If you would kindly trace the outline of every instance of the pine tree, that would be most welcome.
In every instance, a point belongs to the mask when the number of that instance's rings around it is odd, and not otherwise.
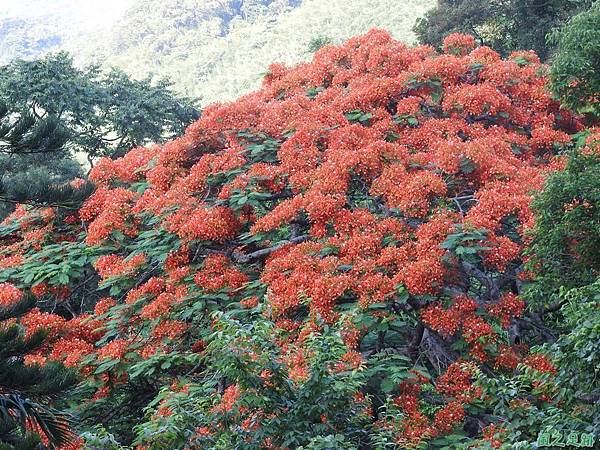
[[[17,203],[62,206],[67,208],[78,203],[87,196],[86,189],[75,189],[67,182],[81,175],[81,167],[69,154],[64,147],[70,136],[68,131],[55,116],[38,117],[31,111],[12,111],[4,104],[0,103],[0,201],[8,205],[0,211],[0,216],[11,210],[11,206]]]
[[[35,364],[24,364],[25,355],[32,353],[41,346],[47,334],[43,329],[28,334],[20,324],[19,319],[33,308],[36,300],[31,296],[24,296],[20,290],[9,284],[3,283],[0,287],[0,450],[11,449],[27,449],[54,448],[68,443],[74,439],[68,416],[54,409],[57,398],[75,383],[76,377],[72,371],[57,363],[48,363],[42,366]]]

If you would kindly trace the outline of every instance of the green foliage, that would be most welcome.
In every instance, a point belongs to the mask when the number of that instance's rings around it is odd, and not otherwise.
[[[445,36],[453,32],[463,32],[475,35],[483,45],[488,45],[504,55],[516,50],[535,50],[542,59],[549,58],[551,50],[546,41],[547,34],[567,20],[574,14],[591,5],[594,0],[554,0],[539,2],[533,2],[529,0],[486,0],[482,1],[462,0],[438,0],[436,7],[426,13],[424,17],[417,20],[414,30],[421,43],[439,46]]]
[[[0,151],[5,152],[9,152],[20,155],[38,153],[46,153],[59,151],[64,144],[68,141],[69,135],[56,116],[52,115],[48,115],[45,119],[41,120],[30,112],[26,111],[20,114],[10,111],[6,104],[0,102]]]
[[[46,436],[53,445],[60,445],[67,444],[74,440],[74,434],[64,416],[63,416],[44,405],[34,402],[17,394],[0,394],[0,429],[5,431],[0,434],[0,444],[4,444],[9,448],[20,448],[27,447],[39,439],[28,437],[27,428],[33,424]]]
[[[563,318],[561,325],[564,332],[555,343],[547,346],[557,364],[559,371],[557,378],[561,385],[569,387],[569,395],[564,395],[564,401],[574,406],[583,401],[585,410],[596,434],[600,431],[600,367],[600,356],[597,351],[600,341],[600,320],[598,316],[598,306],[600,302],[600,279],[589,285],[581,288],[561,292],[561,298],[564,304],[560,311]]]
[[[342,434],[331,434],[326,436],[318,436],[311,439],[309,443],[305,446],[298,447],[298,450],[354,450],[358,448],[351,442]]]
[[[462,227],[457,227],[456,232],[448,235],[446,239],[440,246],[448,250],[458,257],[458,258],[468,262],[480,262],[477,254],[490,248],[479,245],[487,239],[487,230],[483,229],[471,230],[463,230]]]
[[[454,32],[462,32],[474,34],[483,40],[480,33],[476,33],[478,28],[498,12],[497,7],[490,1],[475,2],[468,0],[438,0],[436,7],[430,10],[422,17],[417,19],[414,29],[421,43],[440,46],[445,36]],[[485,45],[490,38],[490,37],[484,40]]]
[[[85,275],[89,276],[90,266],[99,253],[97,249],[87,247],[78,242],[63,244],[53,244],[46,246],[41,252],[31,251],[23,265],[17,268],[10,268],[3,271],[0,280],[5,281],[9,279],[19,287],[34,285],[44,282],[52,286],[62,286],[81,282]]]
[[[600,115],[599,99],[600,91],[600,2],[596,2],[589,10],[574,17],[557,32],[552,35],[552,42],[556,44],[556,52],[552,61],[551,71],[552,87],[562,102],[567,106],[583,112],[588,112]]]
[[[70,134],[66,147],[73,152],[83,152],[91,158],[102,155],[118,155],[134,147],[171,138],[181,133],[187,124],[198,117],[198,113],[186,99],[177,99],[170,91],[170,85],[165,79],[153,84],[150,79],[140,80],[131,79],[122,71],[115,69],[103,73],[96,65],[81,70],[74,66],[72,58],[67,53],[58,53],[37,61],[16,61],[0,69],[0,98],[13,109],[31,108],[33,114],[40,117],[54,116]]]
[[[76,381],[74,372],[57,363],[50,363],[43,366],[23,364],[23,356],[34,351],[42,345],[45,335],[43,329],[27,337],[19,325],[8,325],[0,329],[0,445],[7,449],[33,448],[37,438],[29,436],[28,427],[34,423],[53,445],[66,444],[74,439],[69,417],[55,410],[52,406],[52,400],[74,385]],[[17,318],[31,309],[35,303],[32,298],[26,297],[13,306],[0,308],[0,320],[8,320]]]
[[[537,218],[532,244],[529,251],[531,258],[531,268],[536,272],[539,281],[531,287],[530,294],[534,303],[548,303],[560,288],[567,289],[584,286],[594,281],[600,268],[600,232],[597,225],[600,219],[600,183],[600,159],[594,155],[585,155],[577,151],[570,156],[566,170],[554,174],[548,179],[544,190],[534,202]]]
[[[355,122],[360,124],[364,126],[369,126],[371,118],[373,117],[372,113],[366,113],[360,110],[352,110],[352,111],[345,113],[345,117],[351,122]]]
[[[74,189],[68,182],[84,174],[75,157],[85,155],[90,162],[100,156],[120,156],[133,147],[170,138],[182,133],[185,127],[200,114],[184,99],[176,98],[170,91],[170,84],[163,80],[153,84],[149,79],[135,81],[116,68],[104,73],[97,66],[81,69],[74,66],[72,58],[63,52],[35,61],[17,61],[0,68],[0,201],[4,204],[0,211],[0,218],[11,212],[15,203],[59,206],[63,208],[76,208],[93,190],[89,184]]]
[[[525,437],[534,438],[531,433],[550,428],[567,433],[574,431],[599,434],[600,428],[600,362],[597,351],[600,341],[600,319],[598,313],[600,302],[600,285],[598,279],[600,243],[599,216],[600,196],[600,159],[588,146],[583,152],[579,147],[570,154],[566,169],[550,176],[543,191],[534,202],[537,218],[529,253],[529,268],[536,273],[535,281],[526,286],[525,296],[537,327],[541,325],[540,318],[544,321],[543,331],[551,338],[540,349],[551,357],[557,369],[556,375],[549,378],[525,370],[521,376],[504,383],[504,389],[493,389],[499,399],[523,388],[523,383],[538,382],[538,386],[553,385],[551,393],[555,407],[529,409],[526,416],[523,410],[511,408],[508,401],[500,402],[498,413],[510,419],[510,438],[513,443]],[[586,142],[586,133],[578,136],[578,144]]]
[[[332,43],[332,39],[326,36],[317,36],[313,38],[309,42],[308,46],[308,50],[311,54],[315,52],[326,45]]]
[[[90,430],[82,433],[81,437],[85,440],[86,450],[127,450],[127,448],[118,443],[114,436],[101,426],[96,425],[90,428]]]
[[[65,183],[81,175],[81,167],[65,151],[64,146],[69,140],[70,134],[54,114],[43,117],[37,117],[28,109],[10,108],[0,99],[0,202],[4,202],[0,210],[0,218],[12,210],[14,202],[33,202],[37,204],[50,203],[58,203],[73,200],[75,190]]]
[[[180,382],[186,386],[184,393],[166,386],[151,403],[147,411],[148,421],[136,427],[137,437],[136,444],[147,445],[149,449],[182,448],[189,436],[189,429],[207,427],[219,423],[226,424],[219,433],[196,436],[198,448],[213,449],[260,449],[267,438],[276,445],[290,448],[317,449],[362,449],[375,435],[370,436],[369,411],[367,404],[356,400],[354,394],[362,388],[380,386],[387,392],[396,389],[400,382],[410,377],[409,369],[411,364],[408,358],[398,355],[379,355],[376,362],[357,369],[335,368],[335,364],[347,350],[337,332],[326,326],[322,332],[316,332],[307,338],[307,372],[299,379],[291,377],[281,360],[282,356],[272,337],[278,331],[258,313],[245,322],[233,319],[227,314],[218,313],[213,324],[213,331],[206,337],[208,345],[198,366],[211,376],[190,373]],[[219,406],[225,388],[244,391],[243,402],[231,404],[231,409],[221,410]],[[240,413],[249,417],[248,427],[241,429],[234,424]],[[170,411],[158,421],[156,413],[158,409]],[[260,423],[260,427],[253,428],[253,423]]]

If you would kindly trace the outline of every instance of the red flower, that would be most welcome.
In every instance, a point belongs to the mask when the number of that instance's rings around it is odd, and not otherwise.
[[[455,401],[446,405],[435,413],[433,426],[438,433],[449,433],[455,426],[463,421],[465,416],[465,412],[461,403]]]
[[[128,340],[120,339],[115,339],[104,346],[97,351],[99,361],[100,360],[107,359],[120,359],[124,356],[127,351],[129,344]]]
[[[445,37],[442,44],[444,52],[449,53],[455,53],[461,56],[465,55],[475,47],[475,38],[471,35],[457,33],[453,33]]]
[[[557,370],[555,366],[548,358],[548,357],[542,354],[535,354],[529,356],[524,359],[524,364],[539,372],[544,373],[548,373],[553,375],[557,375]]]
[[[241,394],[241,388],[236,384],[227,387],[224,392],[221,398],[219,403],[212,408],[212,413],[221,412],[230,412],[233,408],[238,400]]]
[[[525,302],[512,293],[508,293],[503,295],[497,303],[488,306],[488,311],[491,315],[500,319],[503,327],[508,328],[513,317],[519,317],[522,313],[525,307]]]
[[[10,283],[0,283],[0,307],[9,308],[13,306],[19,302],[23,296],[23,292]]]

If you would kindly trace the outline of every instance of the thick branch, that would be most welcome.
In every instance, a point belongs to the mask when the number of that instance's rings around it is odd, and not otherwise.
[[[412,359],[416,361],[418,354],[418,350],[420,346],[424,336],[425,328],[423,324],[419,322],[416,327],[414,336],[409,345],[408,351]]]
[[[245,263],[249,262],[253,260],[262,258],[288,245],[300,243],[308,240],[310,236],[306,235],[302,235],[290,239],[290,240],[281,242],[276,245],[275,246],[263,249],[247,254],[234,253],[233,257],[236,261],[241,263]]]
[[[40,202],[26,201],[19,201],[12,199],[4,197],[0,197],[0,202],[15,204],[17,205],[22,204],[30,206],[39,207],[52,207],[65,209],[74,210],[78,209],[78,208],[70,206],[53,203]]]
[[[428,328],[425,328],[422,342],[425,346],[425,353],[430,362],[436,369],[440,373],[444,371],[449,365],[458,359],[457,353],[448,348],[440,336]]]
[[[499,298],[500,293],[498,288],[494,280],[482,271],[472,264],[462,260],[462,267],[466,274],[474,278],[485,287],[487,291],[487,295],[490,301],[493,301]]]

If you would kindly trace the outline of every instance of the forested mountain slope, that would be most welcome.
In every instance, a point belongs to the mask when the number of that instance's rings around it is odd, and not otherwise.
[[[126,9],[132,5],[135,0],[109,0],[100,2],[94,1],[66,0],[3,0],[0,4],[0,66],[18,58],[31,59],[38,58],[49,52],[80,47],[89,40],[89,35],[100,31],[105,32],[116,19],[122,16]]]
[[[291,64],[308,59],[317,42],[340,43],[354,35],[366,32],[372,28],[382,28],[398,39],[412,44],[416,39],[411,30],[416,20],[434,6],[435,0],[390,1],[386,0],[216,0],[135,0],[99,2],[82,2],[74,0],[58,0],[50,2],[39,0],[7,0],[0,12],[0,66],[18,58],[35,59],[49,52],[64,50],[71,52],[80,66],[96,63],[106,67],[116,66],[138,79],[149,76],[172,79],[180,92],[199,99],[203,106],[215,101],[231,100],[260,86],[260,81],[272,62]]]
[[[79,54],[82,59],[117,66],[138,78],[151,74],[170,77],[183,93],[200,98],[203,105],[216,100],[229,100],[257,88],[270,63],[277,61],[289,64],[309,58],[310,41],[320,37],[339,43],[353,35],[365,32],[374,27],[386,29],[396,38],[408,42],[415,41],[411,29],[416,19],[424,14],[433,4],[432,0],[397,1],[381,0],[326,1],[322,0],[212,0],[141,0],[134,5],[123,20],[115,26],[109,36],[92,40],[90,45]]]

